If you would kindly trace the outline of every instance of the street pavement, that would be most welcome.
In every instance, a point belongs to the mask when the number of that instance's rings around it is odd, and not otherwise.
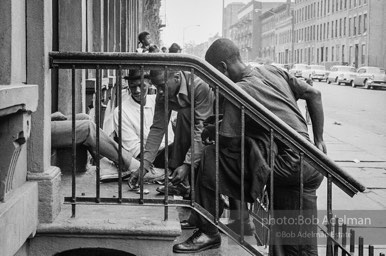
[[[373,237],[366,240],[366,236],[371,232],[375,233],[369,235],[385,237],[386,227],[386,132],[380,133],[381,130],[386,131],[385,127],[377,127],[378,128],[370,131],[369,126],[364,126],[356,125],[355,122],[343,121],[336,115],[330,114],[332,110],[325,112],[324,140],[327,146],[328,156],[332,159],[349,174],[364,185],[366,189],[363,193],[359,193],[352,197],[349,196],[336,186],[333,186],[333,192],[332,209],[339,214],[351,212],[362,213],[369,213],[377,216],[371,226],[374,229],[356,228],[357,236],[364,235],[365,245],[371,244],[375,246],[375,255],[386,252],[386,242],[380,243],[374,242]],[[318,198],[318,210],[327,210],[327,181],[325,178],[317,192]],[[304,102],[299,102],[300,109],[304,112],[305,106]],[[325,255],[324,247],[320,247],[319,255]],[[371,110],[367,113],[361,115],[371,115]],[[311,125],[309,126],[311,137],[312,135]],[[360,120],[362,116],[358,115],[356,118]],[[319,88],[323,89],[323,85],[319,84]],[[356,90],[351,87],[346,90]],[[339,91],[346,88],[338,88]],[[379,124],[382,126],[382,120]],[[365,256],[367,252],[365,248]]]

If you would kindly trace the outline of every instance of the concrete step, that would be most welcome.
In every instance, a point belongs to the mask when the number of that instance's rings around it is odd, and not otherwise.
[[[35,238],[31,239],[30,246],[30,255],[54,255],[57,253],[79,248],[101,248],[116,249],[136,255],[171,255],[173,241],[178,237],[181,233],[177,211],[173,208],[169,208],[169,221],[163,221],[163,214],[164,208],[156,206],[135,206],[113,205],[77,205],[76,210],[76,217],[71,218],[71,205],[65,205],[62,206],[62,211],[52,224],[39,224]]]

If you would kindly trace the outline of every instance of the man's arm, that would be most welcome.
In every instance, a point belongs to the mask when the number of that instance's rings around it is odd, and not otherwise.
[[[136,132],[131,120],[128,116],[123,113],[122,114],[122,146],[128,151],[135,157],[137,157],[140,153],[140,138]],[[118,131],[119,126],[118,125],[118,109],[117,107],[114,111],[114,118],[113,116],[114,124],[114,129],[116,133],[117,136],[119,136]]]
[[[314,142],[318,149],[327,154],[327,149],[323,139],[324,116],[323,108],[322,99],[320,91],[310,86],[308,88],[302,96],[302,98],[306,100],[312,123],[313,134],[314,138]]]
[[[213,114],[213,108],[214,96],[213,92],[209,86],[200,79],[195,79],[194,83],[195,82],[199,83],[195,88],[194,116],[195,123],[194,128],[194,159],[192,159],[192,146],[188,151],[185,158],[184,163],[189,164],[193,163],[196,168],[200,161],[203,145],[201,137],[202,132],[204,128],[203,121]]]
[[[286,72],[278,69],[277,70],[287,81],[293,93],[296,100],[300,98],[306,100],[307,105],[312,123],[313,134],[314,138],[314,143],[318,149],[327,154],[327,149],[323,138],[324,118],[324,114],[321,93],[316,89],[304,81],[298,79]]]
[[[153,123],[151,127],[149,132],[144,150],[144,170],[143,175],[152,169],[152,164],[154,161],[159,148],[165,133],[167,127],[165,127],[165,118],[164,120],[165,114],[164,101],[157,95],[154,114]],[[140,171],[139,168],[134,172],[132,173],[128,181],[128,184],[131,189],[134,189],[138,187],[139,177],[139,173]],[[168,116],[168,124],[170,117],[171,111],[169,111]]]
[[[198,83],[194,91],[194,121],[195,119],[193,134],[194,140],[194,144],[191,146],[186,154],[185,159],[182,165],[175,169],[171,177],[171,183],[176,184],[183,182],[187,178],[190,171],[190,167],[193,163],[194,168],[198,166],[202,155],[203,143],[201,137],[202,132],[204,128],[203,122],[213,113],[213,106],[214,96],[213,92],[209,86],[200,79],[195,78],[194,83]],[[194,159],[192,159],[192,147],[194,147]]]
[[[157,94],[157,96],[153,120],[153,123],[150,129],[147,139],[144,152],[144,160],[149,164],[153,163],[156,157],[159,148],[164,136],[167,127],[165,127],[165,112],[164,101],[159,99]],[[169,122],[171,111],[169,111],[167,118]],[[145,168],[147,167],[145,164]]]

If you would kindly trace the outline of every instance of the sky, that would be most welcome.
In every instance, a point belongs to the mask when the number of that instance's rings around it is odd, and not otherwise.
[[[185,43],[193,42],[197,44],[207,41],[208,38],[213,36],[217,33],[221,34],[222,12],[222,0],[162,0],[162,5],[160,13],[162,18],[165,14],[166,18],[166,26],[161,34],[161,38],[165,46],[170,46],[174,41],[182,46]],[[248,3],[251,0],[240,0],[236,2]],[[225,0],[225,5],[233,1],[229,0]]]
[[[207,41],[207,39],[217,34],[221,35],[222,11],[223,0],[162,0],[160,14],[164,21],[166,16],[166,26],[161,33],[161,39],[164,45],[168,47],[174,42],[175,42],[182,46],[186,43],[193,43],[198,44]],[[226,6],[232,2],[238,2],[247,3],[252,0],[224,0],[224,5]],[[263,0],[265,2],[282,1],[284,0]]]

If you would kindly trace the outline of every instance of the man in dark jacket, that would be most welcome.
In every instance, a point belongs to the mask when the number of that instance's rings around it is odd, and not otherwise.
[[[297,99],[306,99],[312,121],[315,147],[326,153],[326,148],[323,138],[323,131],[324,117],[320,92],[302,81],[298,80],[284,71],[272,66],[264,66],[253,69],[242,62],[239,50],[235,44],[229,39],[218,39],[210,47],[206,53],[205,58],[208,62],[234,82],[242,89],[281,119],[297,132],[309,140],[307,125],[296,103]],[[241,166],[241,120],[240,109],[229,101],[225,100],[222,110],[224,114],[220,128],[219,181],[219,192],[233,198],[240,200],[241,196],[240,188]],[[280,141],[275,141],[273,147],[274,167],[274,194],[273,204],[275,212],[292,211],[299,211],[300,178],[299,180],[300,160],[299,154]],[[246,201],[253,202],[261,193],[262,187],[268,178],[269,169],[266,164],[270,150],[269,137],[267,131],[251,120],[246,119],[245,136],[245,188],[244,192]],[[197,180],[196,199],[204,208],[214,215],[215,211],[215,203],[214,146],[205,148]],[[190,253],[218,247],[221,243],[221,237],[216,227],[212,225],[203,217],[196,214],[190,219],[200,229],[184,242],[173,246],[173,252]],[[306,161],[303,167],[303,208],[309,218],[316,213],[316,191],[324,177]],[[275,254],[288,256],[297,255],[300,249],[304,255],[317,255],[316,238],[303,239],[301,245],[293,241],[282,241],[274,232],[273,250]],[[307,232],[316,232],[316,225],[308,226]],[[261,159],[258,163],[252,161],[257,155]],[[220,205],[220,215],[222,210]]]

